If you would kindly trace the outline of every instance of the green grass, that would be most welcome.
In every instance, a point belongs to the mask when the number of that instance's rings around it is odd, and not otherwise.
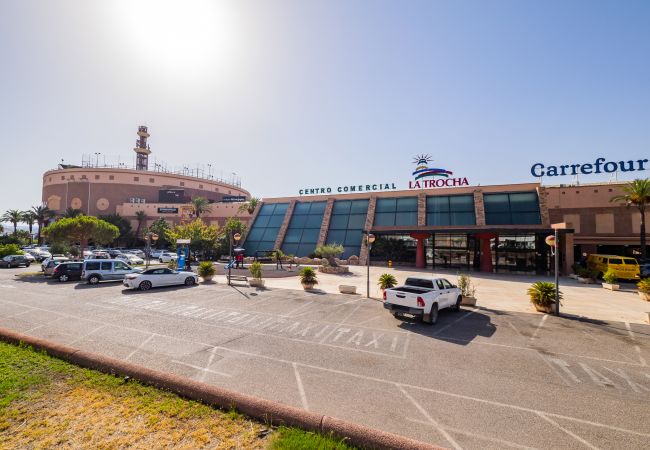
[[[184,399],[170,392],[164,391],[130,380],[79,367],[24,346],[16,346],[0,342],[0,440],[12,448],[68,446],[81,438],[85,447],[148,448],[152,439],[164,446],[227,448],[242,447],[247,448],[343,450],[354,449],[338,440],[293,428],[282,427],[270,433],[270,439],[265,437],[271,431],[264,425],[250,420],[235,410],[221,411],[195,401]]]
[[[307,432],[293,428],[280,427],[273,436],[270,446],[271,450],[352,450],[355,448],[340,440],[314,433]]]

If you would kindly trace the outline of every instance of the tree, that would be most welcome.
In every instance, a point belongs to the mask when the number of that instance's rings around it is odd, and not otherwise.
[[[223,233],[216,244],[215,252],[221,255],[229,255],[230,249],[230,239],[235,233],[239,233],[242,237],[239,242],[241,243],[244,241],[247,230],[247,225],[238,218],[234,217],[229,217],[223,227]],[[237,244],[233,240],[233,245]]]
[[[120,233],[119,237],[117,239],[118,242],[126,242],[131,236],[131,226],[130,222],[115,212],[114,214],[99,216],[99,219],[103,220],[109,223],[115,225],[119,229]]]
[[[47,226],[43,231],[51,242],[65,242],[71,245],[79,243],[81,247],[81,255],[90,240],[96,244],[104,245],[116,239],[120,234],[119,228],[114,225],[95,217],[82,215],[74,218],[64,218]]]
[[[647,256],[646,245],[646,238],[645,215],[646,206],[650,203],[650,179],[636,179],[624,185],[623,190],[624,194],[615,196],[609,200],[613,202],[625,202],[627,206],[633,205],[637,207],[640,213],[640,242],[641,258],[645,260]]]
[[[260,201],[260,199],[255,197],[252,197],[251,199],[246,202],[242,203],[238,209],[239,212],[247,212],[252,215]]]
[[[319,246],[315,249],[315,253],[318,257],[322,258],[326,258],[331,266],[335,267],[338,265],[334,259],[344,253],[344,248],[342,245],[334,243],[324,245]]]
[[[135,215],[138,223],[135,234],[136,239],[140,239],[141,238],[140,233],[142,229],[144,224],[146,224],[148,217],[145,211],[140,210],[135,213]]]
[[[0,233],[4,233],[4,228],[2,224],[0,224]]]
[[[197,218],[192,222],[178,225],[168,231],[166,236],[169,242],[175,242],[179,239],[190,239],[190,250],[196,254],[196,252],[211,253],[214,251],[217,241],[224,234],[224,229],[217,226],[211,226],[207,225],[201,220]]]
[[[3,221],[12,223],[14,230],[13,234],[15,235],[17,232],[17,224],[23,221],[23,215],[21,211],[13,209],[14,210],[9,210],[4,213],[0,218]]]
[[[36,222],[38,225],[37,242],[40,246],[41,242],[41,234],[43,227],[44,223],[50,220],[55,215],[54,211],[50,210],[47,206],[38,206],[36,207],[32,207],[31,209],[34,214]]]
[[[35,213],[30,210],[26,210],[28,211],[23,211],[22,214],[23,222],[28,225],[29,232],[30,236],[30,243],[31,245],[32,241],[33,226],[36,220]]]
[[[195,212],[196,218],[200,218],[203,213],[208,213],[212,210],[207,199],[203,197],[194,197],[191,202],[193,206]]]
[[[83,215],[83,211],[79,209],[71,208],[73,207],[68,207],[64,213],[62,217],[67,218],[74,218]]]
[[[167,221],[163,218],[159,218],[152,223],[150,227],[148,227],[147,231],[158,235],[158,239],[156,242],[156,246],[159,248],[168,248],[170,243],[168,239],[168,233],[171,229]]]

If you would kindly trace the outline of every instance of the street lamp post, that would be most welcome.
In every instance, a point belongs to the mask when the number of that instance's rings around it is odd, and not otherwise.
[[[367,256],[367,298],[370,298],[370,271],[369,273],[370,265],[370,253],[372,245],[372,244],[375,240],[375,236],[372,234],[368,233],[366,234]]]
[[[558,234],[558,230],[556,227],[554,230],[555,252],[555,258],[554,262],[555,268],[555,315],[558,316],[560,315],[560,310],[559,287],[559,249],[558,242],[559,244]]]
[[[241,234],[239,233],[235,233],[230,235],[230,259],[228,267],[228,285],[231,285],[231,272],[233,261],[233,239],[238,243],[241,238]]]
[[[155,233],[149,232],[147,232],[145,236],[146,240],[146,246],[147,250],[146,255],[146,268],[148,269],[150,264],[151,250],[151,241],[155,242],[154,243],[158,240],[159,236]]]

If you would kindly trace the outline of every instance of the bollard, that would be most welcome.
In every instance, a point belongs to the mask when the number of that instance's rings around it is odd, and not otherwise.
[[[392,268],[392,260],[388,260],[388,268]]]

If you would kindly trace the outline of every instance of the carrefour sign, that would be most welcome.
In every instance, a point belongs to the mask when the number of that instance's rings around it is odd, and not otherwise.
[[[550,176],[548,177],[574,175],[585,175],[605,173],[613,173],[618,171],[625,172],[643,171],[647,170],[645,164],[649,162],[649,159],[644,159],[621,161],[607,161],[606,158],[599,157],[593,163],[579,163],[571,164],[549,165],[547,166],[542,163],[535,163],[531,168],[531,172],[532,176],[537,177]]]

